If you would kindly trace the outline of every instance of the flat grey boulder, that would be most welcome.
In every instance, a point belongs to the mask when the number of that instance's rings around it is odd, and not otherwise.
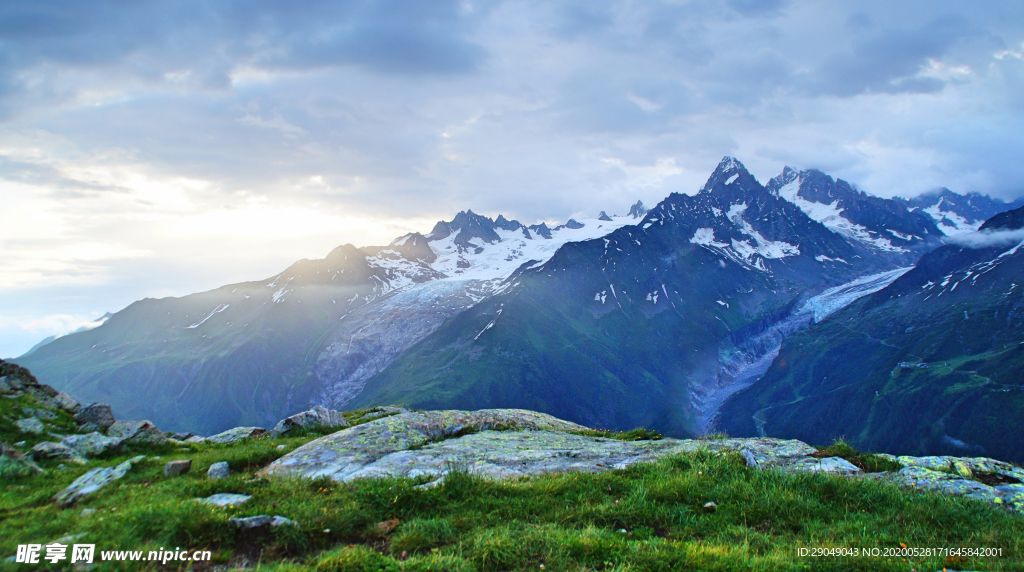
[[[35,458],[60,459],[80,464],[88,462],[75,450],[63,443],[49,442],[41,442],[33,446],[31,451]]]
[[[88,457],[93,457],[104,453],[109,450],[121,447],[123,440],[117,437],[112,437],[104,435],[98,432],[94,432],[82,435],[70,435],[63,438],[61,443],[77,452],[79,456]]]
[[[127,443],[140,443],[158,445],[166,443],[168,439],[164,433],[148,420],[141,421],[116,421],[107,429],[107,435],[123,439]]]
[[[259,528],[268,526],[275,527],[287,525],[292,526],[299,526],[296,521],[276,515],[272,517],[268,515],[259,515],[248,517],[238,517],[229,519],[229,523],[240,529],[248,529]]]
[[[272,517],[267,515],[256,515],[258,516],[229,518],[229,523],[240,529],[249,529],[267,526],[272,522]]]
[[[273,435],[285,435],[289,432],[299,428],[307,428],[317,426],[329,429],[341,429],[349,427],[350,423],[344,418],[341,412],[330,410],[321,406],[316,406],[309,410],[301,412],[281,420],[273,429]]]
[[[136,456],[114,467],[98,468],[90,470],[74,481],[66,488],[56,494],[53,498],[53,502],[65,506],[69,506],[81,499],[102,489],[111,483],[122,478],[131,469],[133,464],[145,458],[145,456]]]
[[[101,403],[93,403],[80,407],[74,418],[80,426],[93,425],[104,431],[114,424],[115,420],[110,405]]]
[[[218,493],[208,497],[193,499],[197,502],[221,507],[238,506],[248,501],[252,496],[247,495],[228,493]]]
[[[854,475],[862,472],[860,468],[845,460],[839,457],[816,458],[810,457],[791,464],[788,469],[794,471],[819,472],[843,475]]]
[[[246,439],[263,437],[269,433],[266,429],[258,427],[236,427],[212,436],[205,440],[209,442],[222,444],[226,443],[234,443]]]
[[[19,430],[26,433],[41,434],[46,431],[45,425],[36,417],[28,417],[30,418],[21,419],[15,422],[15,423]]]

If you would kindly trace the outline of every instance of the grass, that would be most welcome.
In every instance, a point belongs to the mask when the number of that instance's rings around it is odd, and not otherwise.
[[[85,533],[98,550],[154,550],[171,547],[213,551],[215,564],[236,566],[244,561],[262,571],[460,571],[543,570],[603,571],[696,569],[701,570],[940,570],[945,566],[961,569],[1018,570],[1024,560],[1024,520],[975,501],[899,489],[889,484],[813,474],[792,475],[748,469],[736,454],[714,454],[704,450],[601,474],[549,475],[496,483],[457,469],[437,488],[417,489],[418,480],[389,478],[340,483],[327,480],[256,479],[254,472],[313,436],[248,441],[232,445],[199,445],[143,461],[119,481],[67,510],[55,507],[48,499],[88,468],[78,467],[7,481],[0,492],[0,555],[13,555],[18,544],[47,543],[69,534]],[[1003,557],[948,560],[941,558],[800,558],[800,547],[897,548],[903,543],[911,547],[966,546],[1002,549]],[[301,523],[264,532],[237,532],[228,523],[228,517],[279,514]],[[218,508],[187,501],[219,492],[252,494],[252,500],[237,508]],[[184,566],[105,562],[93,570],[186,570]],[[178,458],[191,458],[193,471],[180,477],[164,477],[163,463]],[[216,482],[206,478],[205,470],[216,461],[228,461],[232,475]],[[110,466],[126,458],[128,453],[89,464]],[[852,457],[847,445],[834,444],[831,450]],[[397,519],[392,531],[376,524]],[[85,507],[98,509],[92,516],[82,516]],[[703,508],[712,501],[718,509]]]
[[[628,431],[614,431],[599,429],[589,429],[582,431],[570,431],[571,434],[593,437],[605,438],[626,441],[651,440],[659,440],[664,437],[657,431],[644,428],[638,428]]]
[[[841,457],[862,470],[869,473],[882,472],[895,472],[900,470],[903,466],[899,463],[883,456],[859,452],[843,439],[838,439],[827,447],[820,448],[814,456],[822,458],[831,457]]]

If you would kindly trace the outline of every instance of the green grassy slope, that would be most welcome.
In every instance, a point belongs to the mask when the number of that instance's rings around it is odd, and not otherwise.
[[[59,509],[48,499],[86,469],[51,470],[44,476],[10,480],[0,492],[0,555],[14,554],[17,544],[40,543],[84,533],[79,542],[97,543],[97,555],[106,550],[159,550],[164,547],[211,551],[214,565],[285,571],[459,571],[568,570],[858,570],[959,569],[1018,570],[1024,558],[1024,520],[976,501],[902,490],[887,484],[811,474],[785,475],[748,469],[737,455],[716,456],[703,451],[609,473],[554,475],[504,482],[487,481],[458,471],[434,489],[417,489],[412,479],[377,479],[341,484],[325,480],[266,480],[254,478],[253,472],[278,456],[313,437],[153,451],[164,458],[143,461],[120,481],[69,509]],[[908,547],[976,547],[1000,550],[1002,556],[965,558],[857,556],[800,557],[799,548],[897,549]],[[238,532],[227,521],[231,516],[282,515],[300,523],[263,532]],[[183,563],[105,562],[92,570],[211,570],[208,566]],[[253,495],[250,501],[238,508],[215,508],[188,500],[222,492]],[[163,476],[164,460],[192,458],[193,470],[180,478]],[[206,467],[217,461],[228,461],[233,475],[215,482],[205,478]],[[137,451],[93,463],[111,466]],[[9,569],[27,569],[24,564],[0,564]],[[393,530],[377,525],[392,520]],[[715,501],[716,511],[704,506]]]

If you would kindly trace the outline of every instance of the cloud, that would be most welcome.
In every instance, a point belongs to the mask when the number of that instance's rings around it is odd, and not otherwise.
[[[321,256],[339,243],[381,243],[467,209],[529,221],[563,220],[580,212],[623,212],[638,199],[652,206],[672,192],[696,192],[723,155],[737,155],[763,182],[788,165],[820,168],[879,196],[910,196],[940,186],[1013,198],[1024,192],[1024,174],[1018,166],[1024,149],[1024,4],[985,0],[969,5],[948,2],[677,0],[443,0],[436,2],[317,0],[293,4],[257,2],[57,0],[43,3],[0,3],[0,205],[6,217],[0,228],[0,316],[19,318],[0,333],[0,346],[25,333],[16,323],[54,314],[85,315],[117,309],[145,295],[183,294],[276,272],[297,258]],[[90,245],[110,256],[84,261],[75,246]]]
[[[985,230],[966,234],[946,239],[946,242],[974,249],[1005,246],[1016,244],[1024,243],[1024,229],[1004,230]]]
[[[104,320],[81,315],[55,314],[27,321],[19,324],[22,329],[33,334],[45,334],[57,337],[63,336],[76,331],[95,328],[102,324]]]
[[[970,34],[970,27],[966,18],[959,15],[950,15],[937,18],[918,28],[910,30],[890,29],[854,42],[850,50],[833,55],[820,64],[813,74],[808,74],[802,78],[812,92],[844,96],[852,96],[868,91],[890,93],[929,93],[941,90],[946,83],[934,77],[919,77],[920,69],[931,59],[940,59],[957,41]]]

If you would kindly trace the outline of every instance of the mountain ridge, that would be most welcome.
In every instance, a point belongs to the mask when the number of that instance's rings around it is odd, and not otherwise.
[[[637,419],[607,409],[596,394],[579,402],[606,412],[592,421],[607,427],[657,423],[691,434],[700,430],[717,404],[766,364],[784,337],[811,319],[805,307],[814,296],[865,276],[889,273],[929,247],[928,237],[892,243],[912,246],[896,253],[862,243],[811,217],[769,184],[761,185],[736,158],[725,157],[697,195],[672,194],[650,210],[638,201],[624,217],[599,216],[549,227],[462,211],[449,221],[439,221],[429,234],[408,233],[381,247],[338,246],[323,259],[301,260],[266,280],[239,283],[179,298],[139,301],[114,315],[107,326],[61,338],[22,358],[51,384],[125,409],[126,415],[204,433],[232,425],[262,425],[317,403],[337,408],[379,394],[382,380],[416,362],[411,357],[445,336],[480,343],[463,345],[471,359],[498,330],[509,338],[526,334],[503,329],[515,308],[500,306],[525,283],[533,294],[517,299],[518,323],[559,341],[597,369],[588,370],[622,394],[650,387],[650,396],[636,396]],[[642,361],[654,364],[674,351],[666,336],[707,338],[686,357],[630,373],[625,370]],[[549,347],[517,348],[535,362],[525,367],[543,388],[556,386],[541,366],[552,359]],[[890,204],[853,192],[841,214]],[[826,305],[831,312],[886,279],[832,296]],[[606,342],[629,331],[639,338],[655,340],[650,344],[623,343],[625,354]],[[504,393],[511,399],[534,399],[525,407],[544,410],[544,397]],[[928,225],[925,216],[908,212],[902,224]],[[889,231],[882,222],[865,229],[880,236]],[[664,403],[674,403],[678,411],[664,411]]]

